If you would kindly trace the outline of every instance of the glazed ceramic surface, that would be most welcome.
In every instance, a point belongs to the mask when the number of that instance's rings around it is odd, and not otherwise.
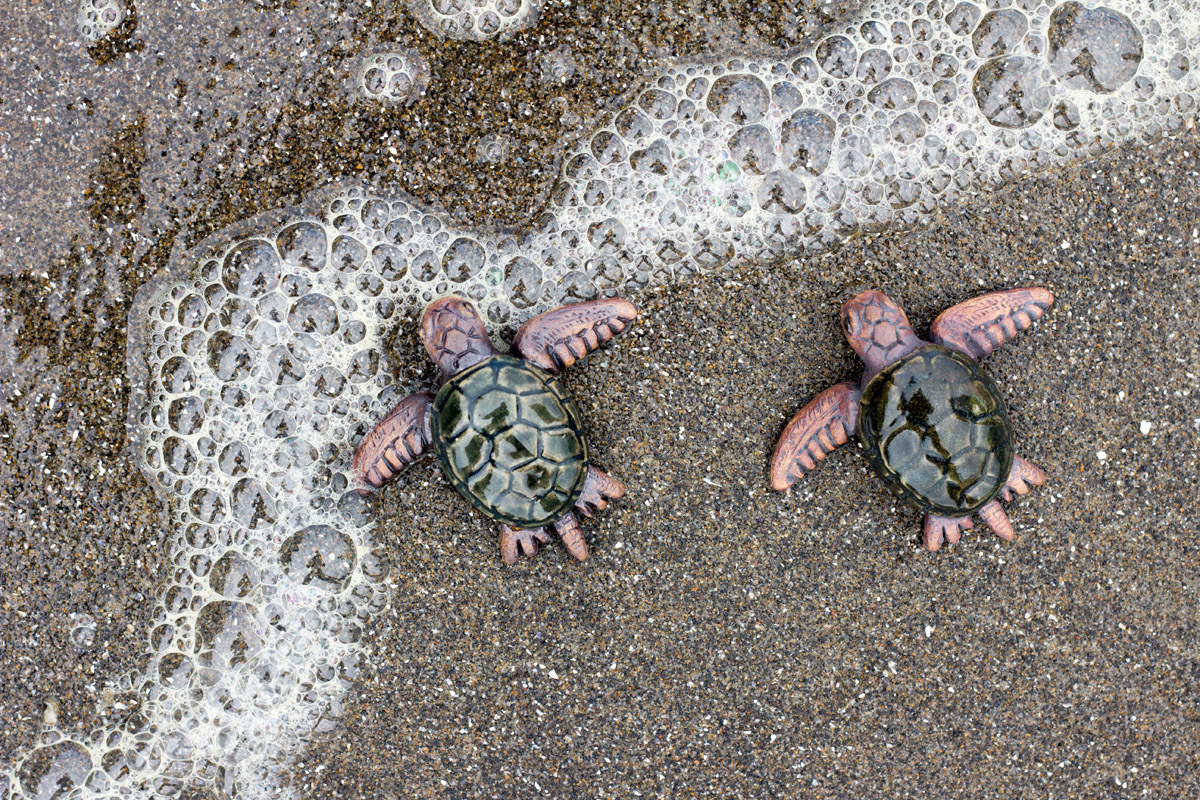
[[[987,293],[961,302],[939,314],[929,329],[929,341],[917,336],[900,304],[880,291],[865,291],[852,298],[842,309],[842,327],[848,342],[866,367],[861,381],[845,381],[823,391],[791,419],[778,440],[770,467],[771,487],[783,492],[852,436],[860,436],[868,462],[898,497],[924,512],[924,547],[936,551],[944,541],[958,543],[963,531],[973,528],[976,513],[1002,540],[1011,540],[1015,533],[1002,504],[1046,482],[1043,470],[1015,454],[1006,410],[1001,393],[976,363],[1038,320],[1055,299],[1044,287],[1023,287]]]
[[[591,465],[579,411],[556,376],[627,328],[638,310],[622,298],[607,298],[564,306],[534,317],[517,330],[510,354],[501,354],[491,341],[476,307],[466,298],[447,295],[429,304],[421,319],[421,341],[441,371],[443,382],[437,395],[421,391],[404,398],[360,442],[352,462],[356,474],[364,485],[380,488],[425,453],[433,452],[450,483],[478,510],[501,525],[501,553],[506,563],[514,563],[523,555],[532,555],[555,534],[572,556],[583,561],[589,553],[578,516],[590,517],[624,494],[624,484]]]
[[[859,431],[869,463],[899,497],[926,512],[957,516],[975,513],[993,499],[1003,486],[1011,468],[1013,453],[1011,433],[1003,400],[993,381],[967,358],[944,347],[931,345],[919,348],[877,374],[864,389],[860,403]]]
[[[512,356],[495,356],[445,382],[434,402],[432,418],[433,445],[440,464],[457,490],[485,515],[517,528],[536,528],[557,520],[573,506],[582,492],[587,473],[588,453],[579,412],[554,375]]]

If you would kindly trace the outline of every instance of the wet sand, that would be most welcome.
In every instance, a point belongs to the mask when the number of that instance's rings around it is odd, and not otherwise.
[[[381,497],[395,598],[364,633],[371,646],[343,727],[311,742],[293,777],[300,796],[793,796],[797,795],[1186,797],[1200,790],[1197,536],[1200,354],[1190,309],[1199,300],[1196,134],[1135,147],[1031,179],[947,213],[928,229],[857,238],[832,257],[767,265],[736,280],[709,278],[637,296],[644,320],[566,378],[587,420],[597,463],[628,484],[629,495],[585,527],[593,557],[578,565],[557,544],[512,570],[500,563],[494,527],[467,509],[429,462],[415,467]],[[737,24],[750,10],[721,7],[712,37],[689,8],[638,9],[625,45],[602,46],[622,24],[596,11],[549,9],[541,25],[498,47],[437,42],[402,14],[325,20],[314,11],[273,12],[280,31],[305,34],[325,60],[391,36],[421,46],[439,67],[432,97],[384,120],[364,119],[342,102],[318,103],[331,84],[293,66],[282,111],[227,127],[255,80],[217,58],[274,40],[253,4],[229,4],[205,37],[182,7],[138,8],[149,43],[99,68],[69,43],[69,3],[22,18],[17,40],[29,55],[53,52],[91,99],[72,117],[52,91],[41,115],[58,121],[64,187],[37,148],[6,157],[3,252],[0,414],[0,588],[1,760],[9,763],[35,741],[50,699],[63,729],[92,728],[102,716],[129,713],[97,699],[106,680],[137,665],[163,564],[158,504],[126,452],[125,314],[134,291],[165,262],[175,236],[191,241],[262,208],[291,201],[337,172],[374,174],[469,217],[520,222],[548,188],[557,138],[581,129],[647,60],[734,41],[775,44],[798,36],[804,25]],[[857,290],[880,287],[901,301],[920,330],[944,307],[982,291],[1025,283],[1045,283],[1059,296],[1044,320],[985,362],[1008,398],[1019,451],[1049,472],[1050,484],[1011,505],[1017,540],[1006,546],[980,528],[934,556],[919,549],[919,515],[894,501],[852,447],[843,448],[786,496],[767,490],[766,461],[782,425],[816,392],[859,371],[837,325],[837,308]],[[593,70],[567,89],[519,79],[533,122],[508,128],[522,162],[482,169],[457,155],[521,103],[447,120],[432,114],[526,73],[538,37],[557,30]],[[8,103],[3,130],[32,143],[42,123]],[[3,73],[9,89],[33,82],[34,58]],[[172,99],[171,80],[192,71],[197,86]],[[413,346],[401,368],[433,377]],[[93,639],[71,639],[85,613],[97,623]],[[117,101],[95,100],[118,83],[132,87]],[[76,151],[63,144],[72,130],[90,145]],[[159,64],[169,30],[182,38]]]
[[[1197,139],[1124,150],[973,202],[926,230],[856,239],[830,258],[771,266],[737,281],[712,279],[640,297],[645,315],[634,330],[567,378],[589,424],[598,463],[628,483],[629,495],[586,526],[593,556],[581,566],[556,545],[511,570],[498,562],[492,526],[467,510],[430,463],[414,468],[383,494],[384,538],[394,558],[395,601],[367,630],[372,652],[345,725],[309,752],[295,778],[311,797],[431,796],[672,797],[1186,796],[1200,787],[1194,746],[1198,728],[1197,490],[1200,348],[1185,309],[1200,300],[1193,249],[1200,217],[1187,208],[1200,180],[1192,166]],[[766,464],[776,436],[796,409],[827,385],[859,374],[836,319],[840,304],[862,288],[882,288],[901,301],[919,330],[947,305],[986,290],[1031,283],[1047,284],[1059,298],[1042,321],[984,362],[1008,398],[1018,452],[1049,472],[1049,484],[1010,505],[1017,540],[1005,545],[980,526],[935,555],[919,548],[920,515],[897,504],[852,446],[843,447],[785,496],[767,490]]]
[[[258,212],[292,203],[340,176],[369,176],[381,186],[396,185],[460,217],[509,226],[529,221],[549,189],[563,141],[577,137],[656,60],[712,50],[789,46],[832,19],[808,3],[799,10],[741,4],[639,7],[615,3],[546,9],[538,26],[500,43],[441,41],[415,23],[402,3],[343,11],[320,2],[140,3],[133,34],[99,52],[84,47],[76,27],[77,2],[58,0],[41,6],[0,1],[0,17],[11,21],[10,56],[0,67],[0,172],[0,541],[8,558],[0,560],[0,712],[9,723],[0,730],[0,763],[10,764],[37,741],[49,701],[64,731],[86,730],[136,711],[129,696],[98,703],[103,686],[141,665],[152,598],[173,566],[162,562],[163,518],[158,502],[128,450],[126,340],[131,303],[137,290],[167,265],[171,253]],[[344,81],[358,51],[389,40],[414,47],[436,70],[426,95],[411,106],[382,109],[347,95]],[[474,158],[480,138],[491,132],[511,138],[508,160],[484,165]],[[542,80],[547,53],[568,47],[580,68],[566,80]],[[89,617],[96,631],[83,647],[71,635]],[[828,14],[846,13],[854,4],[840,2]]]

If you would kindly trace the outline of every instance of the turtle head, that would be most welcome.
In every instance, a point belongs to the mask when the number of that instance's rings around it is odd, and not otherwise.
[[[847,340],[866,365],[868,376],[873,375],[898,359],[920,346],[921,342],[913,330],[904,311],[897,303],[884,293],[872,290],[861,293],[850,300],[844,307],[842,313],[842,324]]]
[[[474,305],[467,299],[456,296],[446,296],[431,302],[424,311],[421,326],[421,339],[428,353],[441,370],[443,381],[469,367],[497,354],[490,340],[484,323]]]

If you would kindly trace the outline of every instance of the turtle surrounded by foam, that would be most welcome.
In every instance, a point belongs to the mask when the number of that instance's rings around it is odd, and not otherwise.
[[[1003,398],[994,382],[975,363],[1040,318],[1055,298],[1045,288],[1029,287],[983,294],[944,310],[930,328],[930,342],[917,337],[900,305],[880,291],[866,291],[851,299],[842,310],[845,337],[867,367],[860,382],[842,382],[824,391],[796,414],[779,438],[770,468],[773,489],[784,491],[851,435],[859,435],[869,463],[897,496],[925,512],[924,546],[933,552],[946,540],[956,544],[976,513],[1005,541],[1013,539],[1013,529],[1001,503],[1046,482],[1044,471],[1013,453],[1011,430]]]
[[[570,553],[581,561],[587,558],[587,547],[575,511],[588,517],[625,493],[624,485],[591,465],[580,414],[556,375],[619,333],[638,315],[630,302],[615,297],[564,306],[532,318],[515,334],[511,356],[497,352],[475,307],[465,298],[451,296],[436,300],[426,307],[421,324],[421,341],[442,372],[443,383],[436,396],[425,391],[402,399],[369,433],[355,452],[353,468],[359,478],[377,489],[431,448],[451,484],[482,513],[501,524],[501,552],[506,563],[515,563],[521,555],[533,555],[550,538],[547,528],[552,527]]]

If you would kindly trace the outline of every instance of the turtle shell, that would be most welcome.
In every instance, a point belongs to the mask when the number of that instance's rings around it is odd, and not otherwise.
[[[588,453],[577,408],[556,377],[541,368],[511,356],[494,356],[448,379],[435,398],[431,416],[433,444],[442,469],[459,492],[488,517],[519,529],[538,528],[557,520],[570,510],[582,492],[587,473]]]
[[[898,496],[923,510],[940,515],[958,517],[975,513],[996,496],[1009,476],[1013,457],[1010,427],[1002,398],[993,381],[969,358],[943,347],[927,344],[885,368],[871,380],[860,396],[859,431],[869,463]]]

